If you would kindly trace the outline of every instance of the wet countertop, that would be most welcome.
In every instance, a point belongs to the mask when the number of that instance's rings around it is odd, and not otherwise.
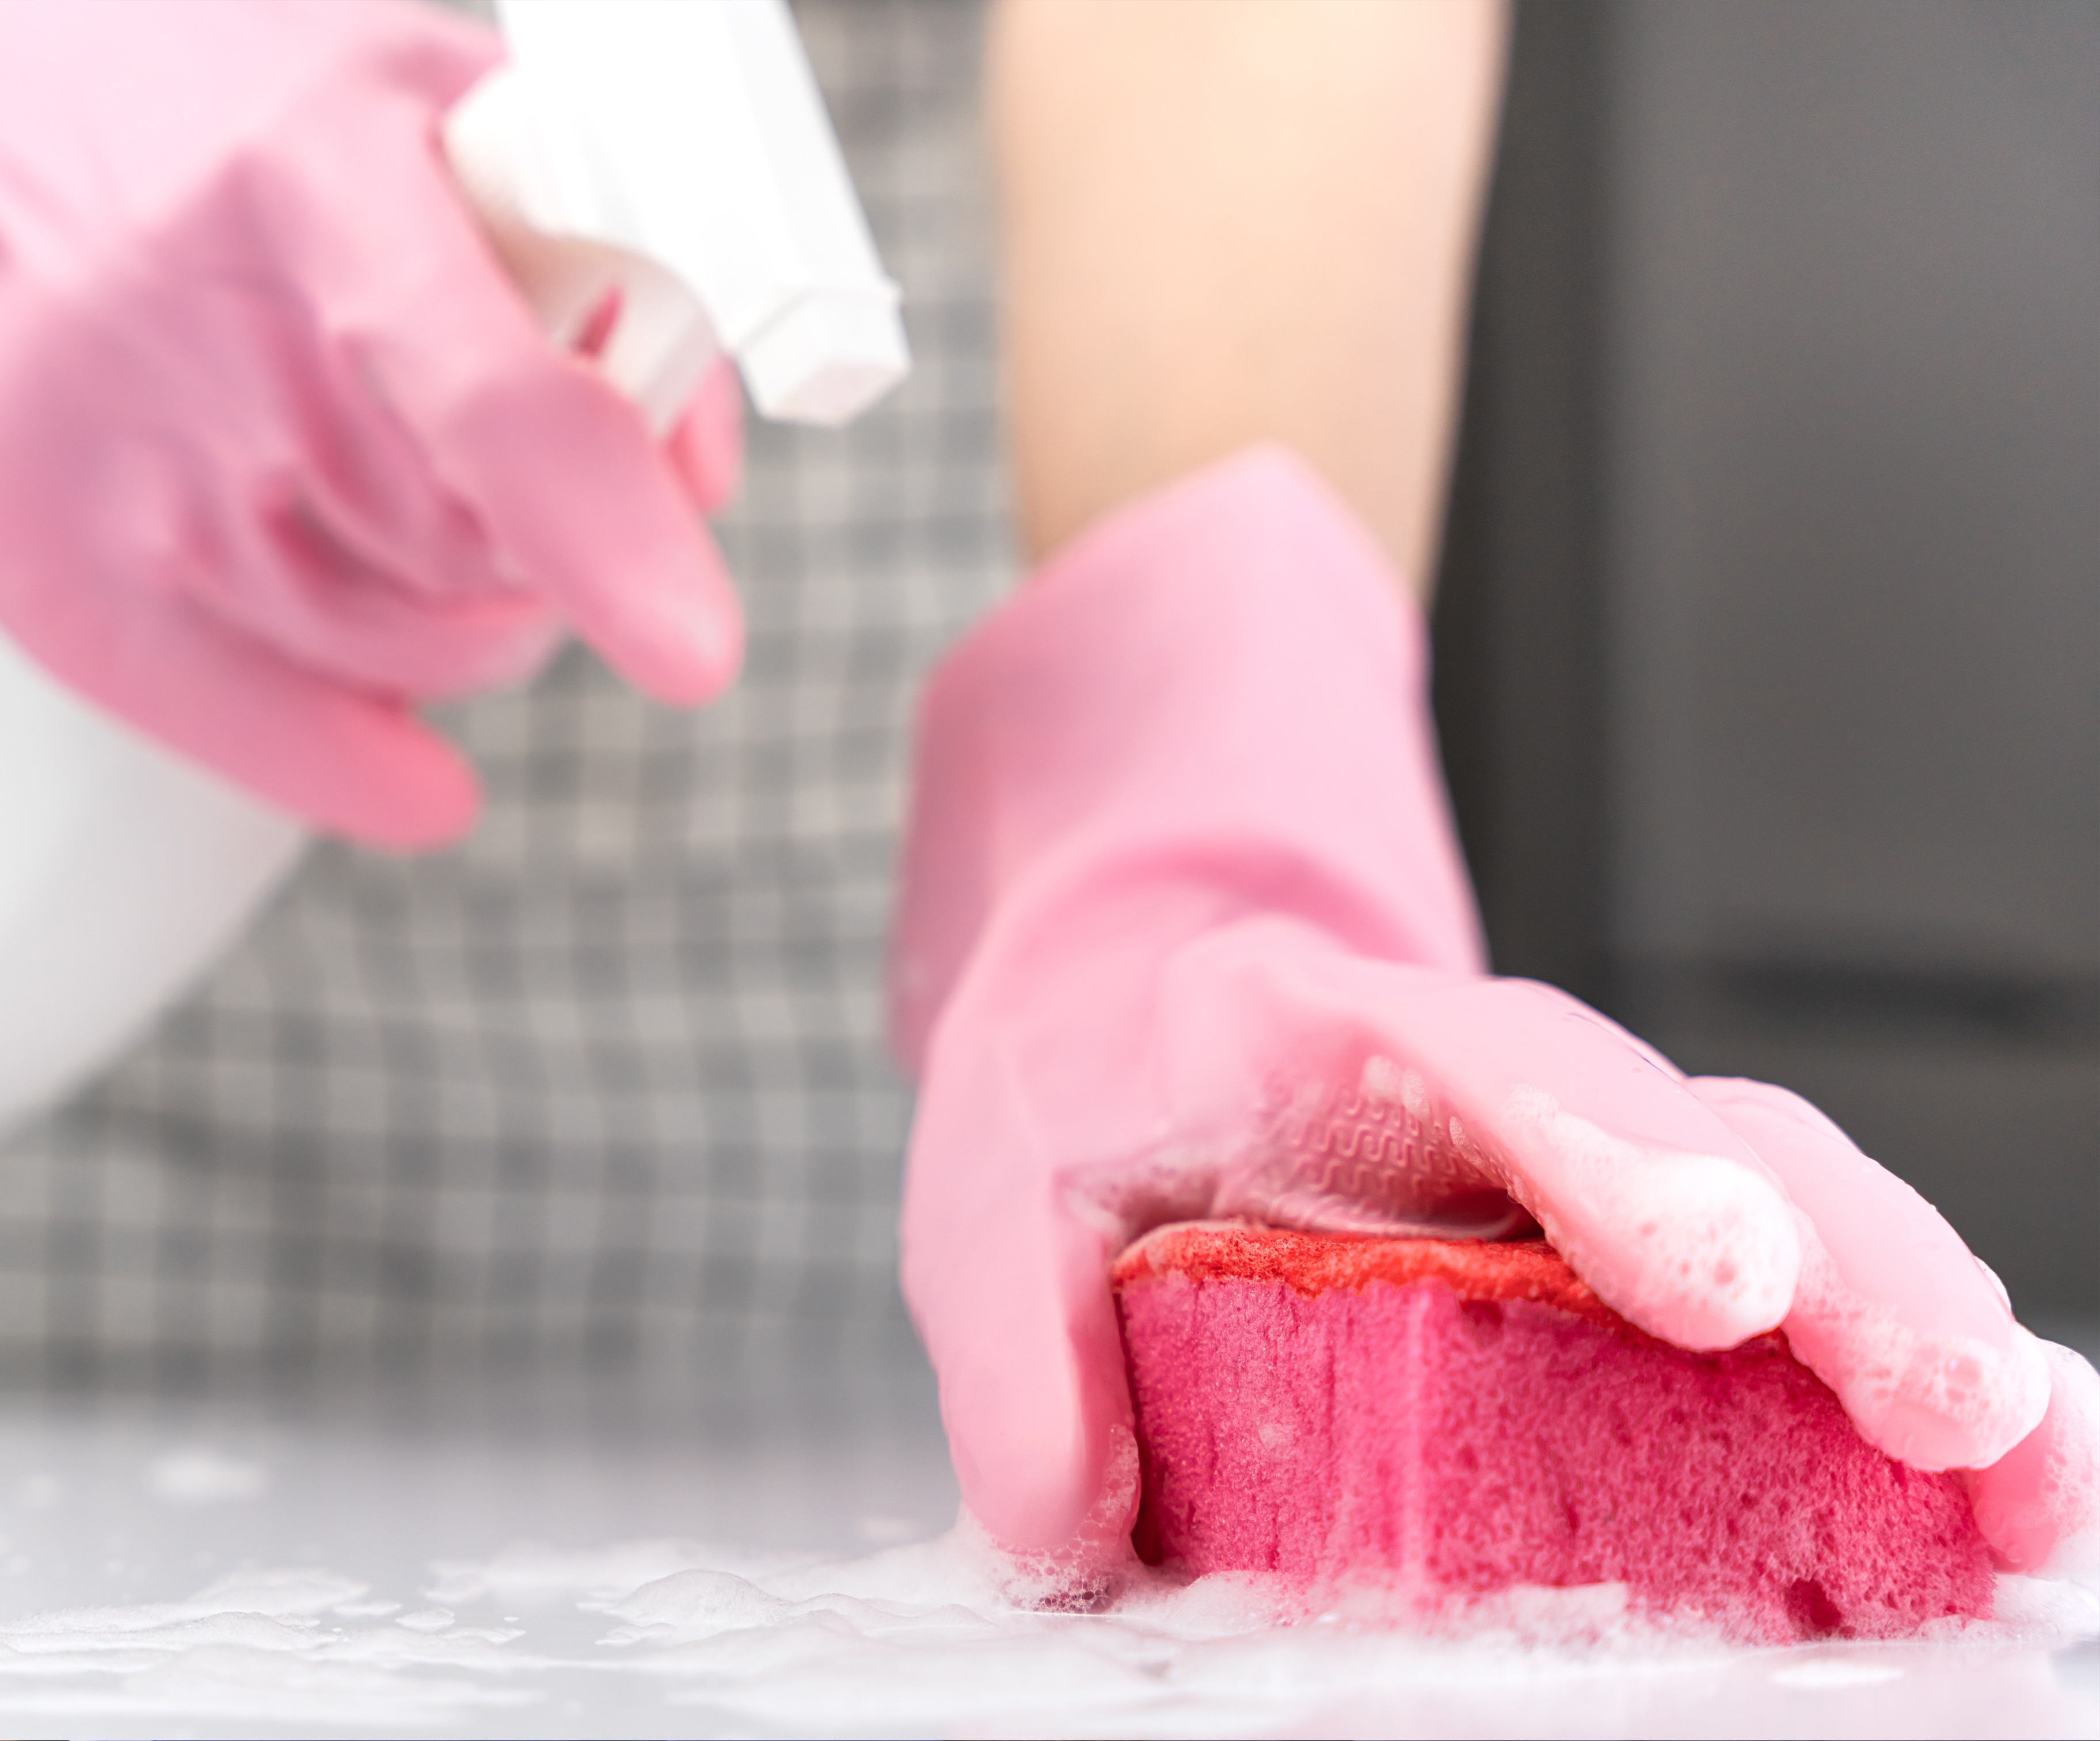
[[[1105,1614],[1052,1613],[1014,1605],[955,1517],[955,1490],[924,1372],[870,1375],[854,1395],[727,1389],[669,1400],[575,1386],[331,1392],[299,1399],[19,1396],[0,1401],[0,1730],[14,1735],[1273,1734],[2091,1736],[2100,1733],[2100,1656],[2090,1637],[2093,1593],[2009,1586],[2008,1610],[2049,1613],[2046,1626],[1919,1643],[1750,1650],[1624,1636],[1605,1589],[1504,1608],[1467,1638],[1428,1637],[1345,1611],[1274,1625],[1260,1589],[1228,1581],[1140,1588]]]

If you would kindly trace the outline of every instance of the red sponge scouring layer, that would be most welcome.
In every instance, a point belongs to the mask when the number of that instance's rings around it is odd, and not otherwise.
[[[1623,1581],[1642,1610],[1705,1621],[1749,1640],[1898,1637],[1939,1617],[1988,1615],[1995,1580],[1959,1476],[1912,1470],[1861,1440],[1835,1397],[1772,1333],[1718,1355],[1688,1353],[1646,1336],[1604,1306],[1546,1243],[1340,1239],[1234,1225],[1190,1224],[1160,1229],[1123,1253],[1114,1270],[1142,1458],[1144,1495],[1135,1539],[1142,1558],[1197,1572],[1251,1569],[1318,1578],[1363,1571],[1396,1573],[1409,1587],[1462,1593]]]

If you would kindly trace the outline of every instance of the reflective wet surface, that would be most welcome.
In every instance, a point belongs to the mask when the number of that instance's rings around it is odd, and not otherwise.
[[[220,1400],[11,1399],[0,1412],[0,1722],[10,1735],[994,1734],[1028,1734],[2090,1735],[2100,1730],[2100,1673],[2091,1593],[2008,1584],[2005,1609],[2032,1612],[2042,1629],[1909,1644],[1749,1651],[1626,1634],[1608,1587],[1505,1602],[1465,1638],[1430,1638],[1348,1609],[1277,1624],[1272,1596],[1252,1580],[1141,1585],[1104,1614],[1049,1613],[1017,1604],[968,1531],[952,1532],[956,1495],[924,1372],[872,1374],[854,1396],[724,1391],[676,1399],[558,1388]]]

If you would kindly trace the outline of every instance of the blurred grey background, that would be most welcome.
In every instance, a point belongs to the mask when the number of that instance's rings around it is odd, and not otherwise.
[[[1945,1212],[2032,1315],[2100,1311],[2100,8],[2084,3],[1784,0],[1539,0],[1524,7],[1476,306],[1471,375],[1437,624],[1439,722],[1498,968],[1567,983],[1698,1072],[1758,1076],[1806,1093]]]
[[[1542,2],[1523,7],[1482,264],[1437,632],[1437,697],[1449,769],[1499,966],[1569,985],[1696,1069],[1762,1076],[1807,1092],[1948,1213],[2038,1323],[2100,1320],[2093,1131],[2100,1123],[2100,634],[2093,571],[2100,537],[2100,9],[2085,4]],[[924,1404],[928,1380],[896,1289],[895,1205],[910,1098],[882,1048],[879,985],[912,698],[927,665],[1012,582],[979,109],[977,0],[800,0],[796,11],[885,258],[902,284],[917,369],[903,389],[844,434],[752,426],[746,489],[720,529],[751,616],[746,675],[722,703],[689,714],[645,703],[576,651],[532,687],[447,711],[489,784],[484,827],[454,851],[404,860],[324,845],[240,946],[92,1090],[0,1144],[0,1387],[121,1388],[567,1370],[648,1394],[787,1372]]]

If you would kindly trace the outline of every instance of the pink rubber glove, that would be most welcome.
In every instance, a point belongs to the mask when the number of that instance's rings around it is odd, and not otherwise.
[[[734,383],[718,375],[664,455],[637,414],[580,362],[552,351],[479,234],[435,143],[440,116],[499,56],[490,32],[428,7],[382,0],[202,0],[165,7],[69,3],[0,5],[0,625],[63,681],[130,722],[321,828],[399,846],[439,843],[469,827],[477,803],[472,773],[410,705],[523,678],[572,625],[632,682],[667,700],[699,701],[729,682],[740,658],[741,621],[725,572],[681,477],[708,495],[735,476]]]
[[[1986,1274],[1930,1209],[1809,1112],[1765,1149],[1776,1091],[1686,1081],[1664,1059],[1573,999],[1539,984],[1484,978],[1476,918],[1449,824],[1427,710],[1423,634],[1367,534],[1310,472],[1290,456],[1263,449],[1229,462],[1112,516],[1076,541],[945,661],[924,696],[892,994],[899,1051],[922,1077],[902,1218],[905,1289],[933,1359],[964,1500],[999,1541],[1081,1566],[1120,1551],[1135,1504],[1137,1464],[1107,1266],[1128,1239],[1165,1221],[1230,1215],[1330,1231],[1502,1234],[1536,1221],[1599,1295],[1642,1328],[1691,1349],[1725,1348],[1782,1323],[1871,1440],[1932,1467],[1994,1463],[2036,1429],[2049,1393],[2046,1364]],[[1876,1219],[1895,1203],[1905,1217],[1900,1263],[1878,1261]],[[1846,1178],[1827,1191],[1804,1175],[1842,1147]]]
[[[1784,1328],[1793,1352],[1833,1388],[1866,1438],[1900,1460],[1924,1469],[1965,1468],[1979,1527],[2006,1570],[2064,1573],[2100,1564],[2100,1381],[2081,1355],[2014,1328],[2048,1375],[2046,1414],[2008,1453],[1993,1458],[1966,1425],[1979,1398],[1988,1417],[2025,1419],[2023,1370],[2006,1363],[1998,1328],[2011,1314],[2001,1284],[1964,1245],[1948,1222],[1916,1191],[1863,1154],[1832,1120],[1798,1095],[1760,1082],[1701,1077],[1688,1085],[1753,1146],[1795,1202],[1805,1261]],[[1985,1291],[2005,1306],[1994,1313]]]

